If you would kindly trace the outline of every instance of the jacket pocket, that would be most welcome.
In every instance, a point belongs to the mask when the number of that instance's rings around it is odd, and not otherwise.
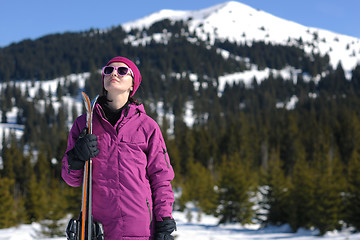
[[[139,143],[144,143],[145,141],[145,136],[142,135],[137,133],[138,134],[130,135],[123,135],[121,138],[121,142],[130,143],[138,144]]]
[[[152,213],[149,201],[148,200],[147,198],[146,201],[146,202],[149,213],[150,226],[151,228],[152,222]]]

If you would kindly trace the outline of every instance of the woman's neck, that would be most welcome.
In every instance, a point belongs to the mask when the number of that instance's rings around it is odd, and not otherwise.
[[[127,103],[129,96],[128,94],[122,94],[114,96],[108,93],[107,98],[110,101],[107,103],[110,108],[114,110],[117,110],[121,108]]]

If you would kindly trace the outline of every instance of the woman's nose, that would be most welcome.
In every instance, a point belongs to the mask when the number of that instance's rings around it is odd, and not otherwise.
[[[116,76],[118,75],[117,70],[115,68],[114,70],[111,74],[111,75]]]

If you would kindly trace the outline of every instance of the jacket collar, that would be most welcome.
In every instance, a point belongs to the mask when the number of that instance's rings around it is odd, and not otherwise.
[[[130,103],[126,105],[121,114],[119,119],[115,125],[116,129],[118,130],[132,118],[137,116],[136,115],[140,116],[140,114],[146,114],[143,104]],[[95,107],[98,114],[102,119],[107,121],[106,118],[105,114],[103,109],[99,103],[97,103]],[[111,125],[110,122],[109,125]]]

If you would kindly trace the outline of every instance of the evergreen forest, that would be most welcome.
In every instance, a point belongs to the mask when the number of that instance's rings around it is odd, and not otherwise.
[[[182,193],[174,207],[178,210],[185,210],[185,203],[192,201],[203,213],[217,215],[222,223],[235,222],[244,223],[261,222],[264,226],[268,224],[289,224],[294,232],[301,228],[318,228],[321,234],[350,225],[357,232],[360,227],[360,64],[354,68],[350,77],[344,72],[341,62],[335,67],[330,66],[328,56],[304,53],[301,38],[296,46],[277,45],[263,42],[253,42],[249,44],[239,44],[224,40],[218,40],[213,44],[199,39],[189,31],[186,22],[163,20],[147,28],[126,32],[119,26],[106,31],[95,29],[83,32],[48,35],[35,40],[25,40],[0,49],[0,74],[1,94],[0,101],[1,123],[8,123],[7,113],[17,107],[17,124],[25,126],[20,140],[13,134],[2,136],[0,179],[0,229],[24,223],[43,222],[52,236],[63,234],[57,223],[69,214],[78,215],[81,201],[81,189],[68,187],[61,178],[61,163],[66,147],[70,121],[80,114],[75,107],[70,117],[63,99],[65,95],[78,101],[81,89],[75,82],[59,84],[55,95],[44,89],[39,90],[35,98],[30,98],[28,90],[23,91],[16,84],[21,81],[41,82],[74,73],[90,72],[84,90],[93,98],[101,88],[99,69],[112,57],[120,55],[130,58],[138,65],[143,79],[135,98],[144,105],[148,114],[158,121],[163,133],[176,177],[173,182],[173,189]],[[283,69],[289,66],[301,70],[296,81],[272,75],[262,81],[253,80],[249,87],[242,82],[226,84],[223,91],[219,93],[219,77],[227,74],[245,71],[250,65],[259,68]],[[194,125],[188,126],[185,121],[185,110],[190,103],[193,107]],[[168,38],[158,41],[150,36],[163,33],[165,28],[169,34]],[[141,39],[149,36],[147,43],[133,44],[125,39]],[[298,100],[292,109],[283,104],[295,96]],[[231,54],[225,59],[220,51],[227,51]],[[162,109],[152,107],[161,102]],[[160,111],[167,113],[160,119]],[[193,74],[197,76],[196,82],[192,78]]]

